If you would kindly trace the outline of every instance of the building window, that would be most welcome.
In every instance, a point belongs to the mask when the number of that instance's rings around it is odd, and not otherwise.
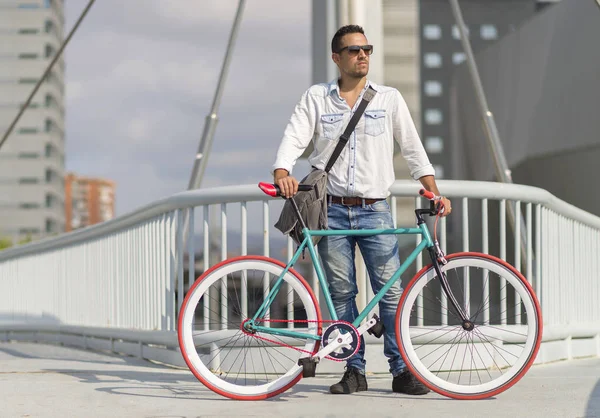
[[[444,177],[444,167],[440,165],[434,165],[435,175],[435,177],[439,179],[443,179]]]
[[[40,181],[36,178],[20,178],[19,180],[19,184],[36,184]]]
[[[53,83],[62,88],[63,87],[60,82],[58,77],[53,70],[47,76],[45,80],[48,83]]]
[[[40,207],[39,204],[35,203],[21,203],[19,206],[20,209],[36,209]]]
[[[38,54],[34,53],[22,53],[17,57],[20,59],[38,59]]]
[[[54,24],[51,20],[47,20],[45,23],[45,32],[48,33],[52,32],[54,28]]]
[[[494,40],[498,38],[498,32],[496,26],[495,26],[491,24],[485,24],[481,26],[480,31],[480,35],[482,39],[487,40]]]
[[[433,97],[442,95],[442,90],[443,90],[441,82],[437,81],[426,81],[424,87],[425,94],[428,96],[432,96]]]
[[[50,233],[54,232],[54,222],[50,219],[46,219],[46,233]]]
[[[427,124],[432,125],[438,125],[442,123],[443,119],[443,115],[440,109],[427,109],[425,112],[425,120]]]
[[[441,153],[443,150],[443,141],[441,137],[426,137],[425,142],[425,147],[427,151],[427,152],[437,154]]]
[[[18,158],[23,159],[36,159],[40,157],[41,156],[37,153],[33,152],[22,152],[18,154]]]
[[[48,58],[53,57],[54,55],[54,51],[55,51],[52,45],[48,45],[48,43],[45,48],[45,57]]]
[[[52,106],[52,105],[56,102],[54,98],[51,94],[47,94],[45,98],[45,106],[48,107]]]
[[[458,53],[454,53],[452,58],[453,62],[453,64],[458,65],[465,61],[466,57],[464,53],[460,52]]]
[[[21,128],[17,131],[21,134],[36,134],[38,133],[38,129],[37,128],[29,127],[24,127],[22,128]]]
[[[431,68],[440,68],[442,65],[442,58],[440,54],[438,53],[426,53],[424,56],[424,63],[426,67]]]
[[[45,147],[45,156],[48,158],[53,156],[54,154],[54,148],[52,144],[48,143],[47,143]]]
[[[452,30],[452,35],[454,39],[459,40],[460,40],[460,33],[459,29],[457,25],[453,25]],[[470,35],[470,31],[468,27],[468,26],[464,29],[466,29],[467,37],[471,36]]]
[[[34,28],[23,28],[18,30],[18,34],[36,34],[40,31],[38,29]]]
[[[425,39],[430,40],[437,40],[441,39],[441,32],[442,34],[441,28],[439,25],[431,24],[426,24],[428,25],[424,25],[423,31],[423,35]]]
[[[36,84],[38,80],[34,78],[20,78],[18,82],[20,83],[18,84]]]

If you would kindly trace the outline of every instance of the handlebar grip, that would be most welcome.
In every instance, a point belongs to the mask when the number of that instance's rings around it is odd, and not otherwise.
[[[298,192],[305,192],[313,190],[314,186],[312,185],[303,184],[299,184],[298,187]],[[281,193],[280,189],[278,185],[274,184],[273,186],[274,186],[279,196],[280,192]]]
[[[428,191],[424,189],[420,189],[419,194],[424,197],[430,200],[434,200],[438,197],[432,192]]]
[[[281,191],[278,185],[270,183],[264,182],[259,182],[259,188],[266,194],[273,197],[281,196]],[[299,184],[298,191],[300,192],[304,192],[313,190],[314,186],[306,184]]]

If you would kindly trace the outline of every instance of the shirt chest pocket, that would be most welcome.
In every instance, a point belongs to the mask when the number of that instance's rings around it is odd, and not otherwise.
[[[341,125],[342,127],[343,114],[327,114],[321,116],[321,120],[322,136],[326,139],[331,140],[336,138],[336,136],[340,135]]]
[[[372,110],[368,111],[365,111],[365,134],[372,136],[378,136],[384,133],[385,129],[385,123],[386,115],[385,110]]]

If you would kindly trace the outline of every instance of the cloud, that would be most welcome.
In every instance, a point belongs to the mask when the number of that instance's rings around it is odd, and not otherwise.
[[[149,134],[151,131],[151,123],[152,123],[149,119],[143,118],[138,117],[130,120],[126,127],[125,133],[127,137],[133,140],[142,141],[149,136]]]
[[[120,62],[113,70],[112,75],[116,81],[126,84],[131,88],[136,88],[153,91],[158,91],[159,85],[159,81],[161,77],[159,69],[155,67],[148,62],[140,59],[133,59]]]
[[[65,87],[66,94],[66,98],[67,102],[72,103],[84,97],[84,91],[83,83],[79,82],[68,82],[67,80]]]
[[[117,215],[132,211],[155,200],[186,189],[207,114],[210,110],[238,1],[142,0],[105,0],[94,5],[66,50],[66,169],[82,174],[111,178],[117,182]],[[215,187],[267,180],[283,130],[297,101],[310,82],[310,0],[288,2],[284,8],[277,0],[253,0],[247,2],[218,114],[219,119],[202,187]],[[71,28],[83,5],[78,2],[65,2],[67,21],[65,31]]]

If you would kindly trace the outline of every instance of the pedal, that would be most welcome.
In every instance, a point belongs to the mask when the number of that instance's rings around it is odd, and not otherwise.
[[[305,358],[300,358],[298,361],[298,365],[302,366],[303,370],[303,377],[307,378],[308,377],[315,377],[316,367],[319,361],[318,357],[314,358],[310,357],[303,357]]]
[[[368,333],[375,336],[376,338],[380,338],[383,334],[385,332],[385,328],[379,317],[375,314],[374,314],[372,318],[376,320],[376,324],[367,330]]]

